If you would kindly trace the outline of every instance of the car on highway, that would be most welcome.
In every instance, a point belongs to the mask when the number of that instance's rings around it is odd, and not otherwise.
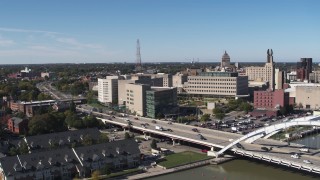
[[[134,120],[139,120],[139,118],[137,117],[135,117]]]
[[[153,123],[157,123],[156,120],[152,120],[151,122]]]
[[[304,163],[308,164],[312,164],[312,162],[308,160],[303,160]]]
[[[291,154],[291,158],[298,159],[301,157],[297,154],[293,154],[292,156]]]
[[[236,146],[237,147],[241,149],[245,149],[244,148],[240,143],[237,143]]]
[[[167,131],[172,132],[174,131],[171,129],[167,129]]]
[[[309,148],[300,148],[299,151],[304,152],[309,152]]]
[[[171,125],[173,123],[171,122],[166,123]]]
[[[145,123],[145,126],[149,126],[149,124],[147,123]]]
[[[192,131],[194,132],[198,132],[200,131],[196,128],[193,128]]]

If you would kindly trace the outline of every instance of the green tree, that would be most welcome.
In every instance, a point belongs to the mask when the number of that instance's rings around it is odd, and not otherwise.
[[[125,132],[124,137],[126,139],[130,139],[131,137],[129,133],[127,132]]]
[[[9,154],[10,156],[14,156],[18,154],[18,150],[14,147],[11,147],[9,150]]]
[[[91,174],[91,176],[92,180],[99,180],[100,178],[99,177],[101,173],[99,173],[101,172],[97,170],[95,171]]]
[[[107,134],[103,133],[102,132],[99,138],[99,143],[102,143],[109,142],[109,138]]]
[[[86,146],[91,145],[94,143],[92,137],[88,134],[84,136],[82,142],[82,144]]]
[[[203,116],[202,114],[200,121],[204,121],[203,122],[210,120],[210,115],[208,114],[204,114]]]
[[[252,105],[250,105],[250,104],[246,102],[242,102],[240,105],[240,108],[241,110],[246,112],[247,113],[253,109]]]
[[[153,149],[157,149],[157,143],[155,139],[153,139],[150,145],[151,148]]]
[[[225,117],[225,113],[218,113],[214,115],[216,116],[215,117],[220,120],[221,120]]]
[[[111,169],[109,165],[105,165],[101,170],[102,174],[106,174],[107,175],[111,174]]]
[[[24,142],[23,142],[19,148],[19,153],[21,154],[25,154],[29,153],[29,149],[27,144]]]

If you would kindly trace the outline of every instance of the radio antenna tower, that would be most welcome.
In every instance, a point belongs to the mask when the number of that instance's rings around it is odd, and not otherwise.
[[[140,44],[139,39],[137,39],[137,43],[136,56],[136,72],[142,72],[142,66],[141,59],[140,48]]]

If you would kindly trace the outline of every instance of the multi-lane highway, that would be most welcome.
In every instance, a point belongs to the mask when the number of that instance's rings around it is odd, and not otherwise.
[[[161,121],[148,118],[132,116],[122,117],[113,117],[104,113],[94,112],[88,109],[78,107],[78,111],[90,112],[98,116],[103,122],[119,125],[128,128],[132,128],[140,131],[146,134],[151,133],[161,135],[170,138],[176,142],[179,140],[190,142],[220,149],[226,146],[238,138],[242,137],[242,135],[232,133],[197,127],[176,123],[169,124],[168,121]],[[244,148],[232,147],[230,150],[249,157],[263,160],[274,163],[281,164],[301,169],[306,169],[320,174],[320,158],[318,154],[319,150],[311,150],[307,153],[302,153],[298,150],[303,146],[295,144],[288,145],[287,143],[269,139],[259,139],[252,144],[243,142],[240,143]],[[296,159],[290,156],[295,153],[301,153],[300,158]],[[262,150],[261,147],[272,147],[271,151]],[[162,127],[165,130],[156,130],[156,126]],[[199,135],[200,134],[207,140],[202,140]],[[192,128],[197,128],[198,132],[194,132]],[[313,164],[305,163],[306,159]],[[132,124],[129,127],[127,120]],[[150,124],[146,126],[141,124]],[[171,128],[172,132],[167,130]],[[156,121],[156,123],[152,122]]]

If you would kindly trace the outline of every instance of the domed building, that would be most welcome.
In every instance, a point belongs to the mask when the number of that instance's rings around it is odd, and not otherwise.
[[[225,51],[224,55],[222,57],[221,64],[221,68],[229,67],[230,65],[230,57],[226,51]]]

